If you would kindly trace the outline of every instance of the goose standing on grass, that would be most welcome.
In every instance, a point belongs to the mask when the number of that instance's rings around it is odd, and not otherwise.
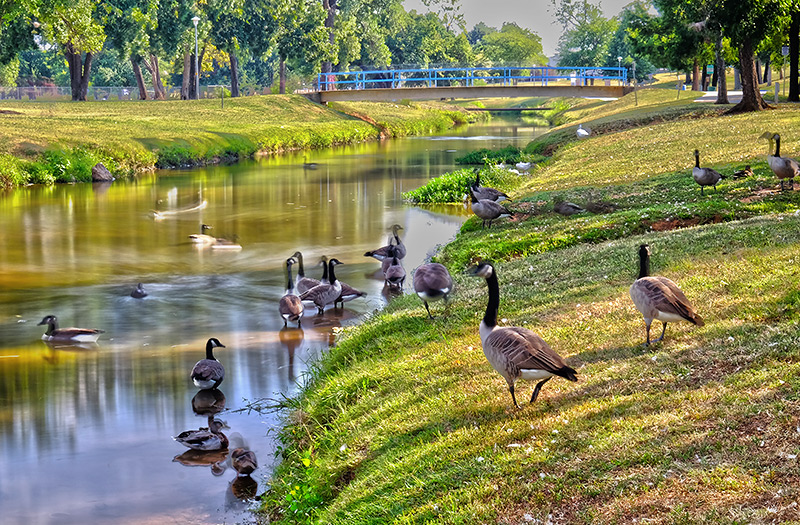
[[[528,380],[540,380],[535,387],[530,402],[535,402],[542,386],[554,376],[562,377],[570,381],[577,381],[576,371],[567,365],[564,359],[552,349],[540,336],[528,329],[520,327],[497,327],[497,318],[499,306],[499,285],[496,271],[491,263],[482,262],[469,270],[473,275],[484,278],[487,282],[489,297],[485,314],[480,324],[479,329],[484,354],[491,365],[506,380],[514,405],[519,408],[515,395],[515,382],[520,378]]]
[[[38,325],[47,325],[47,329],[45,333],[42,337],[43,341],[59,342],[95,343],[104,330],[98,329],[89,329],[72,327],[59,329],[58,324],[57,317],[53,315],[46,315]]]
[[[591,135],[592,131],[589,127],[585,128],[580,123],[577,129],[576,134],[577,138],[582,139],[588,138]]]
[[[701,186],[701,195],[703,195],[703,190],[705,186],[713,186],[716,193],[716,186],[722,177],[720,173],[710,168],[704,168],[700,167],[699,154],[699,150],[695,149],[694,151],[695,161],[695,165],[692,171],[693,178]]]
[[[479,200],[485,199],[500,203],[505,200],[510,200],[509,196],[503,192],[494,188],[481,186],[480,181],[480,172],[475,169],[476,179],[470,188],[470,194]]]
[[[387,245],[372,251],[369,251],[364,254],[365,257],[372,257],[377,260],[382,261],[388,257],[388,249],[391,244],[393,239],[396,247],[396,254],[398,258],[402,260],[406,255],[407,251],[406,247],[403,243],[398,234],[398,231],[403,229],[401,225],[395,223],[391,228],[392,233],[391,234]]]
[[[284,325],[287,326],[289,321],[296,322],[299,328],[301,325],[301,319],[304,313],[304,306],[299,297],[294,293],[294,285],[291,273],[291,266],[296,261],[292,258],[286,259],[287,288],[279,303],[279,312],[284,321]]]
[[[578,205],[574,203],[566,201],[562,199],[555,199],[554,202],[554,211],[562,215],[569,216],[575,214],[581,213],[586,211],[585,209]]]
[[[342,286],[340,281],[336,278],[334,269],[335,265],[344,264],[336,258],[331,258],[328,262],[328,276],[331,283],[321,283],[301,294],[300,299],[314,304],[317,308],[320,315],[323,313],[325,306],[332,304],[337,300],[342,291]]]
[[[208,451],[223,450],[228,448],[229,442],[228,438],[221,431],[225,424],[211,415],[208,418],[208,427],[203,427],[197,430],[185,431],[173,437],[174,440],[191,449],[202,451]]]
[[[417,268],[413,275],[413,286],[416,293],[422,300],[427,311],[430,319],[433,319],[428,303],[442,299],[447,303],[448,295],[453,290],[453,280],[446,267],[438,263],[426,263]]]
[[[298,265],[298,269],[295,283],[295,287],[299,295],[322,283],[318,280],[305,276],[304,267],[303,256],[300,251],[296,251],[292,256],[296,261]],[[323,263],[327,267],[328,266]]]
[[[397,253],[396,246],[390,246],[390,253],[391,259],[388,259],[382,263],[384,264],[388,261],[391,263],[383,270],[386,285],[390,288],[396,290],[402,289],[406,276],[406,272],[399,260]]]
[[[224,378],[224,367],[213,355],[213,348],[226,348],[217,338],[211,338],[207,340],[206,349],[206,358],[199,361],[194,365],[190,376],[193,382],[198,388],[205,389],[217,388]]]
[[[790,185],[790,189],[794,190],[794,177],[800,177],[800,165],[795,159],[780,156],[780,135],[776,133],[765,133],[760,137],[769,139],[770,143],[770,151],[768,152],[767,161],[771,169],[780,180],[782,192],[784,189],[784,180],[789,179]],[[772,144],[773,139],[776,145],[774,155],[771,154]]]
[[[654,319],[663,322],[662,336],[652,342],[657,342],[663,339],[668,322],[688,321],[698,326],[704,326],[704,321],[694,310],[692,305],[677,285],[671,280],[665,277],[649,276],[650,252],[647,243],[639,246],[639,259],[640,269],[638,279],[630,286],[630,296],[637,309],[642,313],[646,326],[646,338],[645,347],[650,344],[650,332],[651,324]]]
[[[189,237],[191,241],[195,244],[202,245],[211,245],[217,242],[217,239],[213,236],[207,234],[206,231],[211,230],[212,226],[205,224],[201,224],[201,234],[190,234]]]
[[[486,227],[488,222],[488,226],[491,227],[492,222],[496,219],[510,216],[510,214],[506,208],[500,204],[487,199],[477,199],[475,195],[470,192],[471,200],[471,208],[473,212],[478,218],[482,219],[482,229]]]
[[[147,296],[148,294],[144,289],[142,283],[138,283],[136,287],[130,294],[131,297],[136,298],[143,298]]]

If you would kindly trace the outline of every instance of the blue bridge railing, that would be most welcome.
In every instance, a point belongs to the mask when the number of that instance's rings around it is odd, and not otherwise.
[[[547,86],[550,82],[567,81],[574,86],[594,85],[597,81],[609,85],[613,82],[627,84],[627,68],[621,67],[533,67],[498,67],[370,70],[345,72],[319,73],[317,79],[317,87],[318,91],[373,89],[381,88],[392,89],[415,87],[466,87],[488,85],[538,85]]]

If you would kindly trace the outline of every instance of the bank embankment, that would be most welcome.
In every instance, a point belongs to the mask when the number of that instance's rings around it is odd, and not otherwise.
[[[795,522],[800,519],[797,465],[800,443],[800,296],[797,286],[800,256],[800,190],[781,192],[764,158],[768,143],[757,138],[765,131],[782,132],[787,154],[798,151],[800,110],[782,106],[778,110],[730,117],[717,112],[686,118],[652,119],[642,125],[616,127],[582,141],[564,139],[548,162],[529,174],[509,205],[513,215],[484,230],[474,217],[438,256],[456,278],[456,292],[447,307],[434,303],[431,321],[416,295],[401,296],[362,324],[344,331],[335,346],[314,366],[302,394],[286,403],[286,424],[281,434],[283,456],[263,508],[275,523],[740,523]],[[482,352],[478,329],[488,299],[484,281],[467,275],[466,268],[482,257],[495,261],[501,288],[500,326],[522,326],[536,331],[578,371],[577,384],[555,378],[545,385],[535,404],[525,403],[534,383],[520,381],[516,387],[522,410],[514,408],[504,380],[491,368]],[[705,327],[670,322],[663,341],[644,347],[644,321],[627,294],[637,274],[637,248],[647,242],[653,252],[652,272],[676,281],[705,320]],[[702,163],[728,176],[702,195],[691,174],[693,149],[700,149]],[[599,207],[567,218],[552,211],[556,198]],[[613,122],[613,112],[598,106],[606,122]],[[747,164],[754,174],[733,178]],[[671,115],[676,109],[668,102],[662,110]]]
[[[91,167],[100,161],[118,178],[157,168],[183,167],[221,162],[290,150],[321,148],[378,139],[382,136],[400,136],[438,131],[481,117],[468,114],[457,107],[434,103],[407,104],[349,103],[339,111],[313,103],[298,95],[272,95],[226,99],[223,106],[219,100],[167,101],[124,101],[76,103],[3,101],[0,107],[2,114],[0,121],[0,187],[12,187],[26,184],[83,181],[91,180]]]

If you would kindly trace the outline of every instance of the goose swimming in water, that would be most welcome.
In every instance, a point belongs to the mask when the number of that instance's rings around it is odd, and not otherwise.
[[[388,244],[375,250],[366,252],[363,256],[368,257],[372,257],[380,261],[385,260],[389,255],[388,250],[393,241],[395,242],[397,258],[401,260],[406,256],[406,247],[403,243],[398,234],[398,231],[403,229],[401,225],[395,223],[391,228],[392,233],[390,235]]]
[[[90,329],[70,327],[68,328],[58,328],[58,322],[56,316],[50,315],[44,317],[38,325],[47,325],[47,329],[41,340],[53,342],[74,342],[85,343],[96,342],[99,337],[105,331],[98,329]]]

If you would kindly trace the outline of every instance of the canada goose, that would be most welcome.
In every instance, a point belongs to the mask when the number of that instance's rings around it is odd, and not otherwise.
[[[487,262],[482,262],[469,270],[472,275],[484,278],[487,284],[489,296],[486,311],[479,327],[479,331],[485,356],[494,369],[505,378],[515,406],[520,408],[516,400],[514,385],[517,379],[540,380],[535,387],[530,402],[535,401],[543,385],[554,376],[559,376],[571,381],[577,381],[576,371],[567,365],[564,359],[559,355],[538,335],[530,330],[520,327],[497,327],[497,318],[500,298],[497,274],[492,264]]]
[[[710,168],[701,168],[699,160],[699,150],[695,149],[694,151],[695,161],[695,165],[692,171],[693,178],[701,186],[701,195],[703,195],[704,186],[713,186],[716,193],[716,185],[722,177],[720,173]]]
[[[618,209],[618,206],[614,203],[602,201],[594,201],[590,200],[585,204],[585,209],[593,213],[598,214],[607,213],[611,213]]]
[[[753,172],[750,165],[745,165],[744,169],[735,171],[732,176],[735,179],[743,178],[753,176]]]
[[[790,185],[790,189],[794,189],[794,176],[800,176],[800,165],[795,159],[780,156],[780,135],[776,133],[772,134],[766,133],[760,137],[769,139],[770,143],[770,153],[773,139],[776,145],[774,155],[768,154],[767,161],[771,169],[780,180],[781,186],[781,190],[784,190],[784,179],[789,179]]]
[[[322,314],[326,305],[334,303],[341,293],[342,289],[341,283],[336,279],[334,269],[335,265],[344,264],[336,258],[331,258],[328,262],[328,273],[330,281],[329,284],[321,283],[299,295],[301,300],[313,303],[318,308],[318,314]]]
[[[291,256],[297,261],[298,267],[298,272],[295,281],[295,288],[298,294],[302,294],[321,283],[319,280],[311,278],[305,276],[304,267],[303,256],[301,252],[297,251]]]
[[[136,298],[143,298],[147,296],[148,294],[143,288],[143,287],[142,283],[138,283],[136,287],[130,294],[131,297]]]
[[[201,234],[190,234],[189,237],[192,242],[196,244],[203,245],[210,245],[216,243],[217,239],[213,236],[206,234],[206,231],[212,229],[212,226],[205,224],[201,224]]]
[[[174,440],[191,449],[205,451],[210,451],[227,449],[229,442],[227,436],[220,431],[224,425],[220,420],[214,418],[210,414],[208,422],[208,428],[203,427],[197,430],[184,431],[178,435],[173,437]]]
[[[402,289],[406,276],[406,272],[399,260],[396,251],[396,246],[390,246],[391,258],[386,260],[391,262],[384,271],[385,284],[391,288],[397,290]]]
[[[442,299],[446,302],[449,294],[453,288],[453,280],[446,267],[438,263],[426,263],[417,268],[413,275],[413,286],[416,293],[422,300],[430,318],[433,319],[428,303]]]
[[[303,168],[306,169],[314,170],[318,168],[318,164],[313,162],[308,162],[308,157],[304,156]]]
[[[592,131],[591,128],[584,128],[580,123],[576,131],[576,135],[579,139],[583,139],[587,138],[591,135]]]
[[[241,250],[242,246],[238,242],[238,235],[234,234],[232,239],[230,240],[222,237],[216,238],[216,242],[210,245],[211,249],[216,250],[227,250],[234,251]]]
[[[207,340],[206,349],[206,358],[199,361],[194,365],[191,374],[191,378],[193,382],[198,388],[205,389],[217,388],[224,378],[224,367],[213,355],[213,348],[219,347],[226,348],[217,338],[211,338]]]
[[[236,448],[230,454],[232,467],[237,471],[238,475],[245,476],[250,474],[256,470],[258,466],[256,456],[254,452],[243,448]]]
[[[193,412],[198,415],[210,415],[222,412],[225,408],[226,402],[226,398],[223,392],[218,389],[202,389],[197,392],[191,401]]]
[[[586,211],[585,209],[574,203],[566,201],[560,200],[554,200],[554,211],[562,215],[568,216]]]
[[[38,325],[47,325],[47,329],[41,340],[55,342],[78,342],[83,343],[96,342],[100,335],[105,330],[78,328],[72,327],[58,329],[58,322],[56,316],[52,315],[46,315]]]
[[[294,292],[294,286],[291,273],[291,266],[296,261],[292,258],[286,259],[287,288],[279,303],[279,312],[284,321],[285,327],[289,321],[296,322],[299,328],[301,325],[301,319],[304,313],[304,306],[299,297]]]
[[[494,188],[488,187],[482,187],[480,184],[480,172],[475,169],[476,179],[474,183],[470,188],[470,193],[475,196],[475,198],[479,200],[484,199],[490,200],[496,202],[501,202],[504,200],[510,200],[509,196],[503,192]]]
[[[482,229],[486,227],[488,220],[488,226],[491,227],[492,221],[499,218],[511,216],[506,208],[500,204],[487,199],[477,199],[475,195],[470,192],[471,198],[471,208],[474,214],[482,220]]]
[[[643,314],[646,325],[646,346],[650,344],[650,329],[653,319],[660,320],[663,324],[662,335],[654,343],[663,339],[668,322],[688,321],[698,326],[704,326],[704,320],[695,312],[693,307],[679,287],[671,280],[665,277],[649,276],[650,251],[647,243],[639,246],[639,259],[640,269],[638,279],[630,286],[630,296],[637,309]]]
[[[392,243],[394,239],[397,250],[397,255],[398,259],[403,259],[406,255],[407,251],[405,246],[399,237],[397,232],[403,228],[398,224],[394,224],[391,228],[392,233],[391,234],[387,245],[372,251],[369,251],[364,254],[365,257],[372,257],[377,260],[382,261],[388,257],[388,248]]]
[[[336,301],[334,301],[334,307],[336,308],[339,303],[343,309],[344,302],[348,302],[359,297],[366,296],[366,293],[358,290],[344,282],[340,281],[342,287],[342,291]],[[320,283],[329,284],[328,274],[327,257],[322,255],[321,260],[323,264],[323,274]]]

